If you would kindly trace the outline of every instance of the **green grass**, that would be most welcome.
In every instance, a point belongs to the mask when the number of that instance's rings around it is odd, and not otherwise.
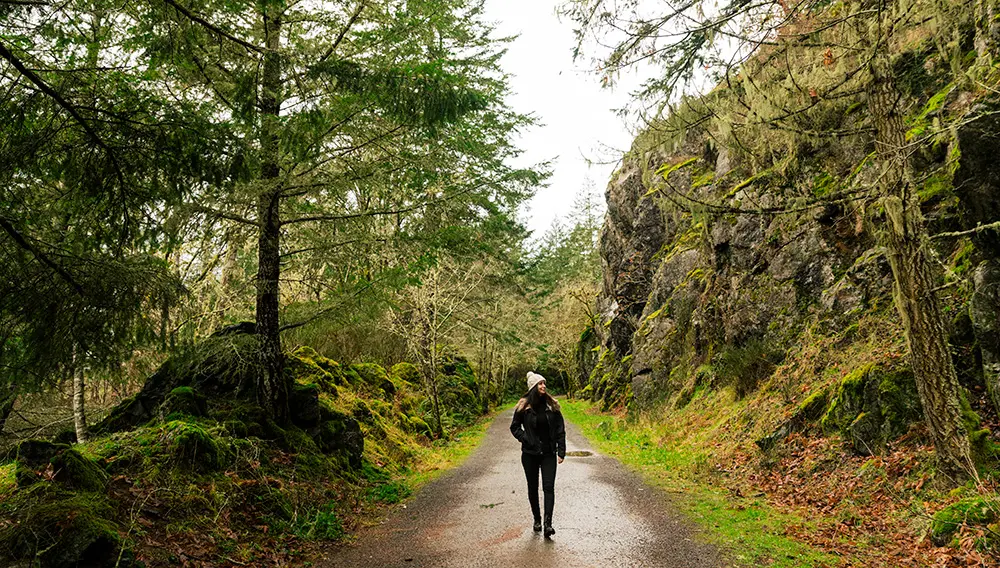
[[[15,476],[16,464],[13,462],[0,466],[0,499],[8,496],[15,490],[17,485]]]
[[[648,433],[628,425],[621,419],[593,411],[590,403],[579,401],[564,401],[562,405],[564,417],[579,427],[585,436],[603,452],[636,471],[651,485],[671,494],[671,502],[679,508],[681,513],[702,527],[707,540],[726,550],[730,559],[743,566],[764,566],[790,568],[831,566],[838,563],[837,558],[817,551],[782,534],[786,526],[809,526],[808,522],[794,515],[779,512],[760,499],[730,497],[727,491],[711,485],[701,480],[711,480],[711,474],[704,471],[708,465],[707,456],[693,448],[660,446],[650,440]]]

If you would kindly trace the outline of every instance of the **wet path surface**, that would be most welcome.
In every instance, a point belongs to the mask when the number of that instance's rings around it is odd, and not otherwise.
[[[597,453],[573,424],[567,424],[569,452],[593,452],[590,456],[568,456],[557,472],[554,526],[557,532],[551,541],[533,532],[518,444],[509,433],[510,411],[499,415],[486,433],[483,443],[463,465],[430,483],[404,508],[398,506],[381,525],[363,530],[356,543],[333,549],[316,565],[326,568],[431,568],[542,567],[579,568],[600,567],[711,568],[724,566],[715,548],[697,541],[690,525],[671,513],[665,496],[644,485],[641,480],[614,460]]]

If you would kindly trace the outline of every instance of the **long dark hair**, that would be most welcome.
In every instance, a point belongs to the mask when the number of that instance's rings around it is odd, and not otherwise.
[[[548,393],[542,394],[538,391],[537,385],[529,390],[525,397],[528,406],[529,406],[537,412],[545,411],[546,404],[551,404],[554,408],[557,406],[554,399]]]

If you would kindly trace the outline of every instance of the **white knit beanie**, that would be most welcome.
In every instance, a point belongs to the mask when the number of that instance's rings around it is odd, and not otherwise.
[[[533,388],[539,383],[545,381],[544,377],[536,373],[529,371],[526,376],[527,380],[527,386],[529,391]]]

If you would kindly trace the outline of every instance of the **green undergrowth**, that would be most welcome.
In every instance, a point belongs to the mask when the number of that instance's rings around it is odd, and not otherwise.
[[[724,549],[732,560],[741,566],[803,567],[836,565],[835,557],[814,550],[781,533],[789,525],[809,526],[808,520],[789,513],[779,512],[759,498],[734,496],[725,490],[700,480],[712,477],[705,470],[709,468],[707,457],[692,446],[678,445],[663,446],[655,442],[650,432],[621,418],[598,412],[591,403],[583,401],[565,401],[563,405],[563,412],[567,419],[580,427],[585,436],[601,450],[641,474],[647,482],[671,495],[671,503],[677,506],[683,514],[703,528],[708,540]]]
[[[24,562],[44,568],[67,568],[79,560],[108,566],[109,558],[123,558],[119,566],[163,567],[198,563],[222,566],[299,564],[328,542],[348,539],[353,531],[380,518],[386,507],[409,498],[417,488],[463,460],[480,442],[489,420],[481,418],[475,376],[466,360],[453,356],[441,370],[446,436],[436,439],[431,428],[431,407],[414,366],[404,362],[388,369],[373,363],[342,365],[306,347],[290,353],[285,363],[291,384],[289,420],[277,422],[252,399],[223,381],[234,367],[219,355],[225,350],[205,348],[199,362],[169,361],[147,381],[147,388],[115,409],[107,421],[94,426],[90,441],[72,446],[47,440],[25,440],[0,465],[0,565],[7,561]]]

